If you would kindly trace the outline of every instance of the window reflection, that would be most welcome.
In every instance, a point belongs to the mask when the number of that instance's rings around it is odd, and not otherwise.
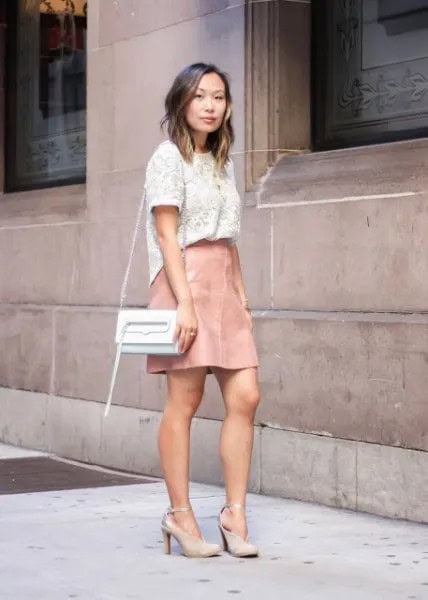
[[[86,17],[68,12],[59,12],[55,13],[40,13],[40,83],[39,98],[40,108],[45,118],[64,113],[75,112],[85,109],[86,102],[85,85],[86,59]]]
[[[428,28],[428,0],[378,0],[378,22],[383,25],[388,35],[399,35],[404,33]]]
[[[362,12],[362,69],[369,69],[428,58],[428,34],[427,30],[428,24],[428,0],[361,0]]]
[[[84,180],[86,156],[86,58],[87,2],[83,0],[18,0],[15,25],[13,33],[15,44],[14,68],[11,72],[9,108],[12,117],[9,132],[7,179],[9,189],[25,189],[69,183]]]

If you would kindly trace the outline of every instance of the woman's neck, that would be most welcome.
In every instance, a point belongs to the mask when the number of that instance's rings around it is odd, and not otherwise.
[[[193,131],[192,133],[193,141],[194,141],[195,153],[199,153],[200,154],[205,153],[208,151],[206,143],[207,141],[207,134],[203,132],[197,132]]]

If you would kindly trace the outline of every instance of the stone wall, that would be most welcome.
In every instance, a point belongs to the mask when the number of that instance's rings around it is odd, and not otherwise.
[[[162,139],[159,129],[163,98],[176,72],[191,61],[214,61],[231,75],[234,97],[235,163],[245,206],[240,247],[248,294],[255,311],[255,328],[261,363],[262,404],[258,413],[251,489],[428,522],[428,429],[426,404],[428,348],[427,284],[428,258],[426,237],[428,208],[427,140],[302,156],[280,156],[256,191],[245,193],[245,58],[245,3],[233,0],[134,2],[130,0],[90,0],[89,9],[87,185],[4,195],[0,198],[0,252],[3,260],[0,281],[0,326],[3,340],[0,364],[0,440],[47,450],[76,459],[159,475],[155,436],[165,394],[165,379],[145,374],[144,359],[126,356],[121,364],[111,417],[101,417],[112,367],[115,312],[142,187],[145,164],[155,145]],[[223,408],[213,377],[208,378],[204,401],[193,428],[192,476],[198,480],[222,483],[216,448]],[[147,301],[147,263],[143,238],[131,279],[129,302],[141,305]],[[293,121],[291,135],[305,141],[309,124]],[[283,101],[287,102],[290,79],[297,75],[291,71],[282,79]],[[289,4],[293,14],[302,19],[301,2]],[[309,119],[307,107],[295,119]],[[288,41],[299,52],[298,37]],[[291,106],[296,106],[296,97],[290,94]]]

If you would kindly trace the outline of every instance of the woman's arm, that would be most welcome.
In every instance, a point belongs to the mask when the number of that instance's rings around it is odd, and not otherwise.
[[[181,352],[185,352],[190,346],[195,337],[190,334],[197,331],[197,320],[190,288],[187,279],[181,249],[177,238],[178,220],[178,209],[174,206],[161,205],[153,208],[155,222],[160,248],[163,256],[164,266],[169,283],[177,301],[177,322],[176,337],[179,341],[179,347]]]

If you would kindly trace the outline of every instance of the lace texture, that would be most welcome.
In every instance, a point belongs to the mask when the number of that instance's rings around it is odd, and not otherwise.
[[[189,245],[204,239],[210,240],[227,239],[232,243],[236,242],[240,233],[241,210],[240,198],[236,189],[233,166],[231,160],[220,175],[216,171],[214,158],[211,153],[195,154],[192,163],[185,163],[177,147],[170,140],[160,144],[152,156],[147,166],[145,186],[147,207],[147,241],[150,277],[150,285],[163,266],[163,260],[157,236],[152,210],[155,206],[166,205],[178,206],[179,212],[178,241],[183,246],[183,229],[186,228],[186,244]],[[182,206],[185,198],[184,212]]]

